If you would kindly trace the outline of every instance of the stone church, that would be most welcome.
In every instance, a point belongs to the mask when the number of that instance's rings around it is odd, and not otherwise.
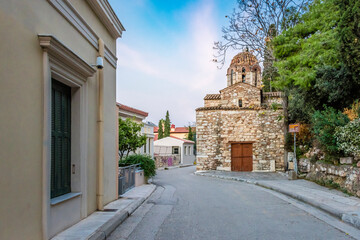
[[[197,146],[197,170],[211,170],[272,172],[284,170],[284,126],[282,106],[282,93],[278,92],[262,92],[261,68],[255,56],[246,51],[235,56],[232,60],[230,66],[227,71],[227,87],[223,89],[217,94],[207,94],[204,99],[204,107],[196,108]]]

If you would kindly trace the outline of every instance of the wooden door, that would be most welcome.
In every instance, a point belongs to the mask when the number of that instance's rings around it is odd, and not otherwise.
[[[252,151],[252,143],[235,143],[231,145],[231,170],[234,171],[252,171],[253,164]]]

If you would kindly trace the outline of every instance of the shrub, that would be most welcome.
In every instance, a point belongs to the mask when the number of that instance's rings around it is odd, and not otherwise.
[[[148,155],[135,154],[127,157],[123,160],[119,161],[119,165],[123,165],[138,164],[140,163],[140,167],[144,170],[144,173],[145,177],[152,177],[156,175],[156,169],[154,160]]]
[[[345,152],[346,154],[354,156],[360,156],[360,119],[358,118],[354,120],[345,125],[346,126],[336,128],[335,138],[337,139],[339,149]]]
[[[359,118],[360,112],[360,101],[358,100],[357,100],[352,104],[350,110],[349,108],[345,108],[343,113],[346,114],[351,121],[357,118]]]
[[[324,106],[326,108],[322,111],[316,111],[312,116],[312,130],[315,138],[319,143],[322,150],[327,154],[335,156],[339,154],[340,149],[338,148],[337,141],[334,135],[337,127],[341,127],[346,125],[349,121],[347,116],[338,111],[333,108]]]

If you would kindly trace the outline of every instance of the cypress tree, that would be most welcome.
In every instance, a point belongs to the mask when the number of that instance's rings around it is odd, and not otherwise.
[[[164,138],[164,134],[163,127],[164,120],[162,119],[160,119],[159,122],[158,126],[159,124],[158,135],[158,139],[160,139]]]
[[[164,137],[166,137],[170,136],[170,132],[171,128],[170,124],[171,124],[169,115],[169,111],[167,111],[166,114],[166,116],[164,124],[165,125],[164,128]]]
[[[189,132],[188,133],[187,139],[193,141],[193,137],[194,137],[192,130],[192,128],[189,124],[188,128]]]

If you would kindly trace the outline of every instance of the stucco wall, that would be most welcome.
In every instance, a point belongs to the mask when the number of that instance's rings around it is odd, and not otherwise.
[[[182,164],[193,164],[196,159],[195,158],[194,151],[193,153],[194,144],[185,143],[183,144],[182,153],[183,155]]]
[[[283,122],[277,120],[282,111],[280,110],[276,111],[263,109],[259,110],[232,110],[228,111],[222,110],[198,110],[196,114],[197,126],[197,170],[219,169],[231,170],[231,142],[253,142],[253,171],[268,171],[283,170],[284,166],[283,156],[284,154],[284,143]]]
[[[0,190],[5,197],[1,198],[0,211],[0,239],[23,239],[25,235],[27,239],[42,239],[42,197],[43,193],[42,184],[42,152],[43,144],[47,145],[51,143],[42,143],[43,125],[43,53],[38,40],[38,34],[52,34],[89,64],[95,63],[97,50],[65,19],[46,0],[35,0],[29,1],[14,0],[0,2],[0,31],[2,43],[1,48],[2,57],[0,61],[0,130],[1,134],[0,147]],[[105,61],[105,107],[105,169],[106,173],[105,186],[105,202],[115,199],[116,152],[113,141],[116,137],[116,131],[114,131],[116,114],[115,105],[115,70]],[[97,85],[95,76],[87,80],[87,94],[88,106],[87,113],[88,139],[83,140],[87,142],[87,194],[82,196],[87,198],[88,215],[96,209],[96,141],[97,137],[96,128]],[[105,43],[114,49],[115,41],[108,41],[109,37],[106,33],[100,31],[96,33],[105,39]],[[88,11],[85,1],[77,1],[77,9],[84,9]],[[96,19],[92,18],[89,23],[96,28]]]

